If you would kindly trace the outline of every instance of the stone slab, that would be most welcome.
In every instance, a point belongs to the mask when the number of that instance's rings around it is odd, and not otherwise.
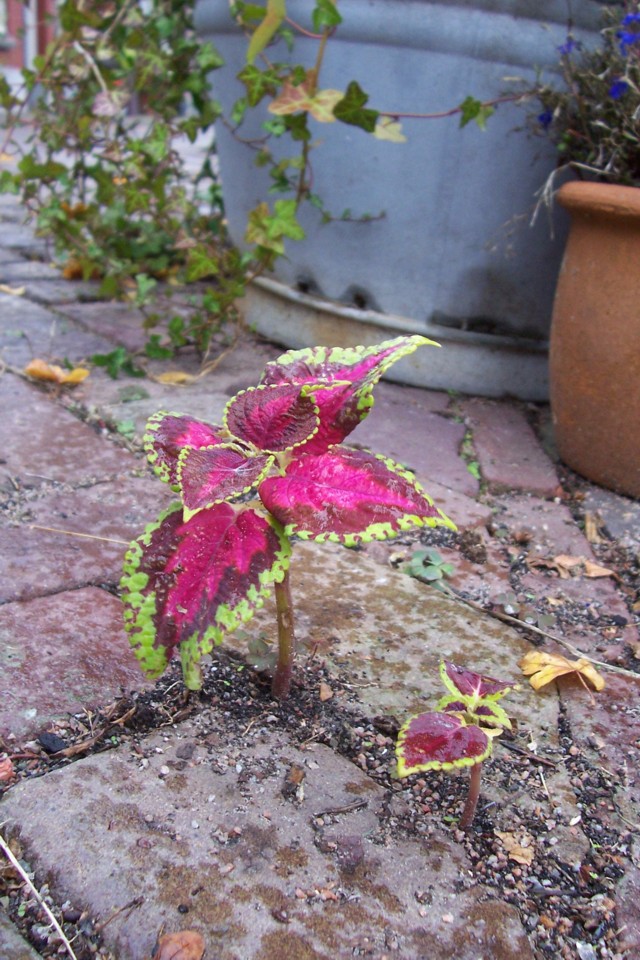
[[[24,382],[21,378],[7,373],[0,380],[0,477],[11,477],[21,486],[38,486],[45,482],[63,482],[77,484],[126,472],[134,468],[138,462],[128,451],[98,435],[92,427],[81,421],[55,401],[45,388]]]
[[[529,539],[526,545],[529,553],[545,558],[560,555],[581,556],[595,561],[592,547],[573,517],[568,507],[561,503],[546,501],[530,495],[517,495],[508,497],[499,497],[494,500],[496,508],[495,524],[506,527],[510,534],[515,535],[522,541],[522,534],[526,534]]]
[[[34,358],[60,362],[66,359],[75,362],[88,359],[92,354],[109,352],[114,346],[107,340],[85,330],[73,322],[23,297],[0,293],[0,350],[2,359],[13,366],[22,369]]]
[[[522,410],[514,404],[475,398],[460,402],[461,409],[473,433],[473,441],[483,477],[492,491],[520,490],[538,494],[542,496],[551,496],[557,492],[559,483],[555,468],[543,449]]]
[[[147,524],[153,521],[175,499],[168,486],[152,477],[145,476],[124,476],[73,491],[55,492],[24,505],[20,521],[0,526],[3,548],[0,557],[0,603],[39,596],[92,584],[117,585],[121,577],[123,558],[129,542],[142,534]]]
[[[385,402],[383,389],[382,401],[377,397],[372,411],[348,438],[349,444],[359,444],[386,455],[412,470],[420,480],[428,483],[432,478],[445,486],[468,496],[473,496],[478,492],[479,483],[469,472],[459,454],[466,428],[463,424],[412,405]],[[376,392],[385,386],[376,387]]]
[[[78,280],[70,281],[58,277],[58,279],[30,279],[26,284],[26,295],[32,300],[38,303],[61,306],[68,304],[74,304],[78,302],[89,302],[102,300],[99,291],[99,283],[95,282]]]
[[[4,960],[39,960],[39,956],[35,951],[19,933],[9,919],[4,909],[0,905],[0,957]]]
[[[585,510],[599,515],[604,523],[606,531],[612,539],[636,553],[640,553],[640,501],[621,496],[611,491],[593,486],[589,486],[586,491],[584,506]]]
[[[120,696],[124,690],[139,689],[146,685],[124,633],[120,600],[105,591],[92,587],[24,602],[9,603],[0,607],[0,733],[22,740],[44,729],[49,722],[99,704],[103,705]]]
[[[11,789],[0,805],[0,813],[10,832],[17,832],[33,868],[46,876],[57,894],[87,907],[94,917],[112,920],[103,928],[106,944],[120,960],[137,960],[151,955],[158,930],[197,929],[203,934],[208,954],[222,960],[315,960],[364,955],[380,960],[389,954],[412,960],[436,955],[439,960],[476,960],[480,955],[510,960],[532,960],[533,954],[515,908],[487,898],[488,891],[470,881],[469,865],[460,847],[436,831],[426,843],[398,840],[376,841],[377,817],[383,791],[354,765],[322,745],[310,744],[303,752],[281,735],[255,729],[236,750],[200,745],[188,763],[175,759],[179,745],[200,740],[208,728],[218,734],[225,719],[213,710],[162,735],[157,733],[141,744],[144,758],[123,748],[96,756]],[[304,795],[300,801],[286,800],[282,793],[286,777],[294,764],[304,771]],[[332,826],[319,829],[317,814],[352,803],[354,797],[366,800],[365,808],[334,816]],[[134,910],[116,912],[142,893],[144,901]],[[416,893],[429,890],[429,908],[421,910]]]
[[[52,265],[38,260],[23,260],[22,262],[18,261],[11,261],[7,263],[0,263],[0,282],[12,286],[16,286],[20,283],[30,280],[59,279],[61,275],[60,270]]]

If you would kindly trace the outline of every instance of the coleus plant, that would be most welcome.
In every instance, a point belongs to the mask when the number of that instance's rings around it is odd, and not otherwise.
[[[339,348],[318,347],[289,351],[267,365],[258,385],[241,391],[226,404],[221,425],[211,425],[187,416],[162,412],[153,416],[146,427],[145,448],[155,471],[180,497],[132,543],[126,555],[122,582],[125,624],[132,645],[144,671],[152,678],[161,675],[176,652],[180,654],[185,685],[194,691],[202,687],[201,658],[247,620],[274,590],[278,624],[278,657],[271,688],[276,699],[287,696],[291,681],[295,644],[289,577],[292,538],[350,545],[385,539],[414,527],[442,525],[456,529],[407,470],[383,456],[348,448],[341,443],[368,414],[373,404],[373,386],[393,363],[432,341],[420,336],[401,336],[371,347]]]
[[[400,729],[396,748],[397,764],[397,775],[401,778],[429,770],[451,770],[470,767],[471,771],[468,797],[459,824],[462,830],[468,829],[475,814],[480,790],[482,762],[492,753],[493,739],[511,726],[510,719],[498,701],[516,685],[469,671],[448,661],[440,663],[440,676],[449,693],[440,699],[434,711],[412,716]]]

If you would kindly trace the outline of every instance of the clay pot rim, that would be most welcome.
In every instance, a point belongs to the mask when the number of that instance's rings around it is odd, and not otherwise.
[[[557,201],[572,214],[586,214],[607,217],[623,218],[631,220],[640,220],[640,188],[632,186],[622,186],[615,184],[580,181],[572,181],[562,185],[557,193]]]

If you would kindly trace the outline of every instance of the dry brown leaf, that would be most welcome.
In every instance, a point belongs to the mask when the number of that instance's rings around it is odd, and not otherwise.
[[[330,699],[334,696],[333,690],[331,688],[327,683],[323,681],[320,685],[319,697],[321,702],[324,702]]]
[[[616,577],[616,572],[586,559],[584,567],[584,574],[586,577],[593,578],[607,577],[609,576]]]
[[[616,576],[615,572],[592,561],[582,556],[575,556],[562,554],[551,558],[534,558],[528,561],[528,567],[548,569],[557,572],[561,579],[569,579],[573,577],[584,576],[591,578],[597,578],[611,576]]]
[[[495,830],[494,833],[500,840],[504,848],[507,853],[508,859],[523,865],[530,865],[533,861],[535,854],[535,842],[533,838],[525,832],[518,835],[512,832],[506,832]]]
[[[0,292],[11,295],[16,296],[23,296],[25,292],[26,288],[24,286],[16,287],[12,287],[7,284],[0,284]]]
[[[606,541],[606,538],[601,535],[601,531],[603,530],[603,522],[599,515],[589,512],[585,512],[585,523],[584,532],[589,542],[598,544]]]
[[[39,380],[71,386],[81,383],[89,374],[89,370],[81,367],[77,367],[67,371],[55,364],[50,364],[45,361],[36,358],[29,363],[24,369],[24,373],[29,376]]]
[[[188,930],[163,935],[158,942],[158,949],[151,960],[202,960],[205,948],[205,941],[198,931]]]
[[[11,780],[15,777],[15,771],[13,763],[9,756],[6,754],[0,754],[0,782],[7,782]]]
[[[519,663],[519,665],[524,675],[528,676],[532,687],[537,690],[561,676],[574,674],[589,682],[597,692],[605,687],[604,679],[587,659],[583,658],[571,661],[559,654],[546,653],[538,650],[528,652]]]

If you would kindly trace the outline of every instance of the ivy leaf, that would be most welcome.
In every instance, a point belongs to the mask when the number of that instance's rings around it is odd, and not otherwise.
[[[486,121],[495,111],[493,107],[484,104],[472,96],[467,96],[459,106],[461,112],[460,121],[460,128],[465,127],[470,121],[475,121],[479,128],[483,130],[486,128]]]
[[[275,385],[252,387],[237,394],[226,406],[223,417],[225,427],[232,435],[262,451],[272,453],[283,452],[303,444],[317,432],[319,422],[318,409],[312,398],[297,385],[283,383]]]
[[[383,457],[345,448],[333,448],[328,452],[318,456],[304,453],[288,465],[283,476],[268,477],[259,487],[260,498],[269,511],[284,525],[286,534],[323,542],[327,540],[352,546],[359,542],[388,539],[411,527],[443,525],[455,529],[453,523],[439,510],[422,490],[412,474]]]
[[[601,691],[605,685],[605,681],[595,668],[592,663],[585,658],[571,661],[561,655],[535,650],[526,654],[519,664],[524,675],[529,677],[529,681],[534,690],[538,690],[561,676],[568,675],[575,675],[584,682],[588,681],[596,691]]]
[[[291,548],[279,525],[249,508],[237,510],[228,503],[219,503],[197,513],[185,522],[180,504],[174,504],[131,545],[126,555],[122,580],[125,626],[136,655],[148,676],[157,677],[162,673],[179,646],[185,682],[190,690],[202,686],[198,661],[228,634],[248,620],[269,594],[273,582],[281,580],[289,563]]]
[[[267,4],[265,17],[254,31],[247,52],[247,63],[253,64],[257,55],[263,51],[273,37],[283,21],[286,14],[286,4],[285,0],[267,0]]]
[[[205,447],[210,447],[223,442],[222,428],[214,426],[193,418],[176,414],[166,413],[161,411],[152,416],[147,423],[144,438],[144,447],[147,457],[155,472],[164,481],[171,484],[178,484],[178,465],[180,452],[187,448],[199,449]]]
[[[317,0],[316,5],[312,13],[312,23],[315,32],[319,33],[326,29],[332,29],[338,26],[342,22],[342,18],[335,4],[334,0]]]
[[[260,383],[266,385],[285,382],[299,384],[328,386],[335,383],[334,390],[319,390],[313,395],[319,409],[320,423],[318,432],[307,445],[305,452],[323,453],[330,445],[342,442],[368,414],[374,402],[372,392],[374,386],[385,372],[397,361],[409,355],[422,345],[439,346],[435,342],[419,335],[402,336],[368,347],[342,348],[314,347],[288,351],[275,360],[266,365]]]
[[[178,468],[178,478],[186,518],[196,511],[225,500],[231,500],[247,493],[263,479],[273,462],[273,457],[265,455],[249,457],[234,445],[228,444],[219,444],[216,446],[197,449],[189,448],[183,449],[179,457]]]
[[[333,114],[335,118],[345,123],[359,127],[370,133],[374,132],[379,116],[379,112],[365,107],[369,97],[361,88],[356,81],[352,81],[348,85],[345,95],[334,107]]]
[[[287,82],[283,86],[281,92],[269,105],[268,110],[276,116],[285,116],[301,112],[307,112],[318,121],[325,123],[334,122],[336,118],[333,113],[335,105],[343,99],[343,95],[341,91],[329,89],[321,90],[311,93],[311,85],[309,80],[297,85]]]
[[[401,124],[390,116],[380,115],[377,121],[373,132],[375,137],[380,140],[398,143],[402,143],[407,142],[407,137],[403,134]]]
[[[468,725],[457,715],[435,712],[421,714],[411,718],[400,729],[396,749],[398,777],[405,777],[415,773],[431,770],[448,770],[460,767],[469,767],[481,762],[489,756],[492,750],[492,739],[488,732],[474,724]]]
[[[284,244],[281,238],[286,237],[296,240],[304,239],[305,234],[303,229],[297,220],[297,207],[295,199],[275,201],[274,212],[270,212],[268,204],[264,201],[249,213],[248,226],[245,235],[247,242],[257,244],[278,254],[284,254]]]

